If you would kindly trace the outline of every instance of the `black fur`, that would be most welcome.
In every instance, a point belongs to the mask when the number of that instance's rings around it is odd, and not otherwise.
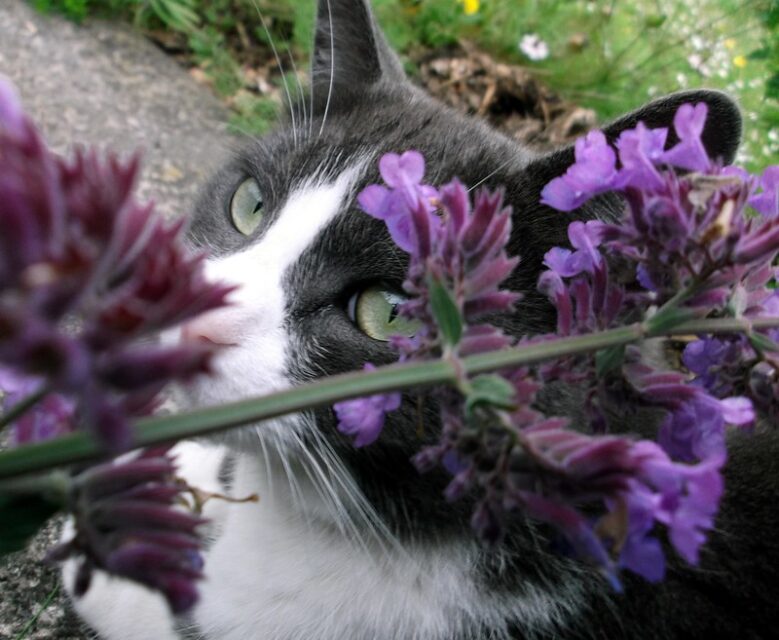
[[[534,289],[543,254],[552,246],[566,244],[566,227],[573,218],[619,217],[622,203],[614,196],[604,196],[569,215],[553,211],[539,203],[540,189],[574,160],[571,147],[540,157],[475,120],[460,115],[428,98],[404,79],[398,58],[389,50],[365,0],[320,0],[312,73],[312,96],[296,106],[298,115],[308,110],[307,122],[298,122],[297,142],[287,127],[254,143],[211,183],[191,227],[194,239],[220,253],[230,253],[260,238],[291,188],[324,164],[334,173],[361,158],[370,158],[361,185],[378,181],[377,160],[385,152],[419,149],[428,161],[427,181],[438,185],[457,177],[467,184],[505,187],[505,198],[514,211],[510,251],[522,258],[508,285],[527,294],[515,315],[499,321],[513,335],[550,329],[554,313]],[[734,435],[727,472],[727,490],[715,532],[703,551],[701,567],[692,568],[679,561],[670,566],[667,580],[658,587],[627,576],[625,593],[613,593],[598,574],[546,550],[545,531],[519,519],[500,552],[485,549],[479,569],[484,589],[516,597],[532,586],[565,585],[560,597],[582,597],[581,615],[546,630],[530,629],[521,620],[513,621],[514,637],[633,639],[777,638],[779,587],[779,519],[775,510],[779,489],[779,439],[773,429],[754,435]],[[346,302],[352,293],[375,282],[399,289],[405,272],[405,256],[389,239],[382,224],[361,213],[354,202],[321,234],[288,275],[285,288],[295,292],[287,313],[298,351],[289,364],[290,374],[299,380],[356,369],[366,362],[384,363],[394,359],[389,347],[366,336],[346,317]],[[421,478],[408,461],[412,453],[435,436],[435,408],[408,396],[401,411],[392,415],[377,444],[357,451],[337,431],[331,410],[315,411],[316,426],[331,440],[380,514],[402,539],[437,541],[469,538],[469,500],[448,505],[440,495],[447,476],[434,473]],[[702,90],[679,93],[649,104],[604,128],[610,141],[641,119],[650,126],[670,126],[677,107],[684,102],[706,102],[710,113],[703,139],[709,153],[727,163],[733,160],[741,135],[741,119],[734,103],[722,93]],[[252,239],[243,238],[229,225],[228,206],[233,189],[249,175],[258,179],[266,198],[266,220]],[[421,441],[416,426],[421,413],[426,429]],[[494,637],[488,628],[479,637]]]

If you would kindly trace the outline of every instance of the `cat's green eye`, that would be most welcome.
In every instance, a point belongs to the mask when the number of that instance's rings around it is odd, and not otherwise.
[[[232,221],[237,230],[244,235],[249,236],[256,230],[262,219],[264,203],[259,185],[255,179],[247,178],[234,192],[230,205],[230,213]]]
[[[393,335],[412,336],[418,331],[421,323],[399,316],[399,306],[406,301],[405,297],[377,286],[372,286],[352,296],[349,305],[349,315],[358,327],[366,334],[375,340],[386,341]]]

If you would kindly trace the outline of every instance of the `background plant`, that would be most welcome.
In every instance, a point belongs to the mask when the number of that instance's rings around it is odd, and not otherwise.
[[[472,14],[457,0],[373,0],[373,4],[391,43],[409,60],[422,50],[441,49],[468,39],[502,60],[525,65],[565,98],[594,109],[602,120],[621,114],[657,95],[683,88],[706,86],[725,90],[738,98],[749,126],[739,161],[753,169],[774,161],[779,155],[779,0],[631,0],[619,3],[612,0],[483,0]],[[227,97],[234,112],[233,129],[254,134],[266,131],[278,114],[278,100],[256,92],[253,77],[245,71],[271,59],[270,32],[287,72],[292,72],[292,60],[301,73],[306,68],[314,22],[315,2],[288,0],[31,0],[38,9],[59,11],[78,21],[91,15],[132,20],[141,29],[179,34],[192,62],[204,70],[218,93]],[[544,44],[537,55],[521,45],[526,36]],[[408,63],[408,70],[413,76],[416,65]],[[258,16],[258,9],[264,18],[268,33]]]

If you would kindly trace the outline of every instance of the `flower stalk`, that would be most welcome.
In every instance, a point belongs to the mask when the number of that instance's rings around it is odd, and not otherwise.
[[[198,437],[304,410],[331,405],[336,401],[405,389],[456,383],[461,373],[451,360],[437,360],[393,364],[368,371],[343,374],[260,397],[175,415],[144,418],[137,421],[133,431],[134,446],[144,447],[187,438]],[[779,327],[779,317],[764,317],[755,319],[735,318],[703,319],[685,322],[663,333],[649,331],[643,322],[581,336],[572,336],[549,342],[526,345],[464,357],[461,362],[466,374],[472,376],[506,368],[523,366],[566,356],[590,353],[609,347],[629,344],[645,338],[683,336],[698,334],[732,334]],[[0,480],[14,478],[58,466],[95,461],[105,457],[105,449],[88,435],[76,433],[58,439],[0,452]]]
[[[44,386],[32,393],[22,400],[18,402],[0,416],[0,433],[6,427],[16,421],[51,392],[51,387]]]

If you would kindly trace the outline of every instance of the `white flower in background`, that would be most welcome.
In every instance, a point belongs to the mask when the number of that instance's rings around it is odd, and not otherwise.
[[[519,44],[519,48],[523,54],[533,61],[540,61],[549,57],[549,48],[546,42],[543,40],[536,34],[531,33],[523,36]]]
[[[687,57],[687,61],[691,68],[701,74],[702,76],[707,77],[711,75],[711,72],[708,66],[705,62],[703,56],[697,53],[693,53]]]

